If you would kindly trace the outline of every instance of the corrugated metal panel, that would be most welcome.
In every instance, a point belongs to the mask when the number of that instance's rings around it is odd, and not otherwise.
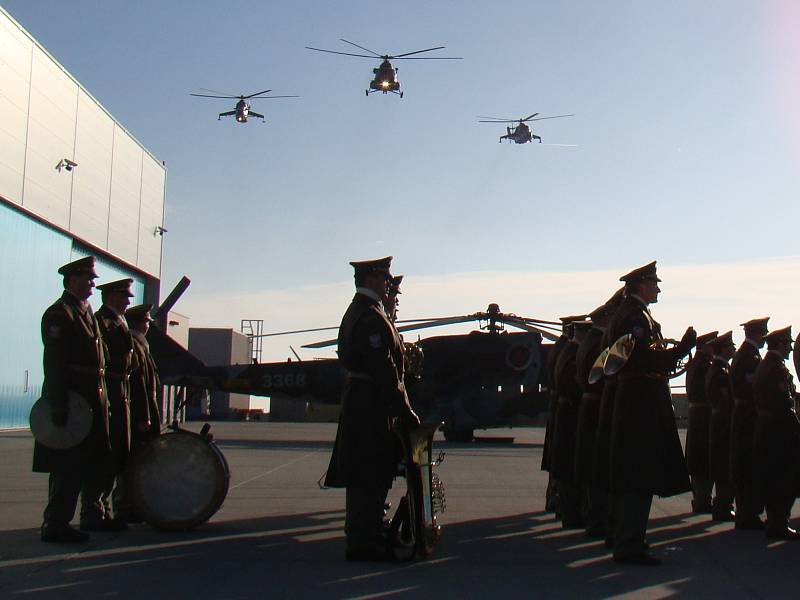
[[[83,239],[101,248],[106,248],[108,237],[108,227],[112,166],[112,156],[114,136],[114,124],[112,119],[89,97],[81,89],[78,100],[75,160],[79,165],[73,173],[72,203],[70,221],[70,230]]]
[[[139,231],[139,242],[137,264],[142,269],[160,276],[162,236],[156,233],[156,228],[163,225],[164,194],[166,174],[162,166],[150,157],[145,154],[143,163],[142,178],[141,209]]]
[[[28,107],[30,84],[31,60],[33,43],[18,29],[5,19],[0,19],[0,116],[0,191],[0,195],[20,205],[22,199]]]
[[[0,270],[4,282],[0,328],[3,334],[3,342],[0,346],[0,427],[26,427],[30,406],[39,396],[43,376],[42,367],[42,347],[40,333],[40,319],[46,308],[63,293],[62,277],[57,274],[57,268],[70,260],[72,242],[69,237],[44,226],[6,206],[0,205]]]
[[[115,127],[111,187],[111,196],[107,247],[110,252],[133,264],[137,264],[137,259],[143,151],[124,133]]]
[[[36,46],[33,52],[30,109],[25,174],[25,186],[22,204],[29,210],[44,216],[47,220],[61,227],[67,228],[69,224],[69,214],[73,171],[57,170],[56,166],[62,158],[74,158],[75,128],[78,86],[44,53]]]

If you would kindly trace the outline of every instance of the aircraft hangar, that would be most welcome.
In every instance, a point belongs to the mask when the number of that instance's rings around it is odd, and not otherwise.
[[[0,9],[0,206],[0,273],[2,277],[0,368],[0,428],[27,427],[30,408],[41,393],[42,376],[41,313],[62,294],[62,281],[56,270],[61,265],[91,253],[97,257],[98,283],[130,276],[134,280],[132,304],[159,301],[166,181],[166,166],[146,149],[4,9]],[[90,299],[95,309],[99,307],[99,293]]]

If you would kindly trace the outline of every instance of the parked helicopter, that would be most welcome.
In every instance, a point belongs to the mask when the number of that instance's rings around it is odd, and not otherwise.
[[[497,304],[490,304],[487,311],[461,316],[398,321],[398,331],[410,331],[469,322],[479,322],[479,329],[470,333],[430,337],[414,343],[424,357],[420,371],[407,376],[406,385],[411,404],[424,421],[445,421],[444,432],[446,439],[453,441],[470,441],[474,430],[510,426],[522,416],[534,417],[547,409],[547,375],[544,366],[550,345],[542,344],[542,339],[555,340],[560,324],[501,312]],[[179,385],[188,385],[252,395],[290,398],[308,403],[340,404],[347,372],[336,358],[301,361],[238,365],[205,366],[157,328],[152,328],[148,338],[163,382]],[[303,347],[318,348],[335,345],[337,340],[326,340]],[[505,330],[506,325],[521,330],[513,333]]]
[[[412,55],[423,53],[444,48],[444,46],[437,47],[395,55],[380,54],[347,40],[340,38],[341,41],[360,49],[371,54],[359,54],[328,50],[311,47],[305,47],[310,50],[342,55],[375,59],[382,59],[381,65],[373,69],[374,78],[370,81],[369,88],[365,92],[367,96],[375,92],[390,93],[398,94],[402,99],[403,93],[400,89],[400,83],[396,76],[399,69],[393,67],[390,60],[402,59],[415,60],[460,60],[464,57],[417,57]]]
[[[261,95],[273,90],[265,90],[254,94],[244,95],[219,95],[197,94],[190,94],[191,96],[209,98],[238,99],[234,110],[220,113],[219,112],[218,121],[224,116],[235,116],[235,120],[240,123],[246,123],[249,117],[261,118],[263,123],[266,120],[263,114],[252,111],[248,99],[255,99],[295,98],[300,96],[292,95],[268,96]],[[206,91],[214,92],[214,90],[209,90],[202,88]],[[225,94],[222,92],[215,92],[215,94]]]
[[[535,113],[524,118],[518,119],[505,119],[497,117],[491,117],[479,116],[478,118],[480,123],[517,123],[516,127],[512,128],[507,126],[507,134],[500,137],[499,142],[503,142],[504,138],[519,144],[530,142],[535,139],[542,143],[542,138],[531,131],[530,127],[526,124],[527,122],[566,117],[574,116],[574,114],[535,118],[539,113]]]

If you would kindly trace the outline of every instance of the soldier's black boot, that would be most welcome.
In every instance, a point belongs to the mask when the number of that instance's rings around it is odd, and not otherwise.
[[[41,541],[52,543],[83,543],[90,539],[89,535],[73,528],[68,524],[62,524],[58,525],[51,523],[44,523],[41,528]]]

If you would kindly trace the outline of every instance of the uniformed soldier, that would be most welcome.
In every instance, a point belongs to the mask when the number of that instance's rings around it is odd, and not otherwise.
[[[123,315],[134,294],[130,291],[134,279],[126,278],[96,286],[101,291],[102,305],[95,314],[108,352],[108,359],[106,373],[107,390],[110,409],[110,433],[112,453],[102,497],[105,517],[102,523],[90,524],[92,529],[121,530],[127,528],[124,519],[112,518],[111,499],[117,477],[125,467],[130,449],[129,379],[133,352],[133,343],[131,334]],[[118,512],[124,501],[120,496],[122,489],[119,485],[114,498],[114,513]]]
[[[602,344],[604,335],[609,319],[623,298],[621,288],[612,298],[589,314],[592,327],[578,347],[576,355],[576,375],[582,392],[578,413],[575,452],[575,479],[586,491],[586,537],[605,537],[608,511],[607,490],[598,490],[593,484],[592,469],[597,428],[599,423],[601,398],[605,380],[590,384],[588,378],[592,367],[604,348]]]
[[[742,324],[746,338],[734,356],[730,369],[734,398],[734,405],[731,428],[731,475],[735,490],[736,504],[736,529],[764,530],[764,522],[759,518],[764,509],[760,492],[754,480],[753,447],[757,414],[753,392],[756,370],[761,361],[759,350],[764,344],[764,338],[768,331],[767,325],[769,316],[750,320]]]
[[[647,305],[657,302],[659,290],[655,261],[620,277],[626,286],[626,297],[609,324],[610,339],[615,340],[627,334],[633,335],[634,345],[628,360],[617,376],[611,433],[610,480],[615,516],[614,561],[642,565],[656,565],[662,562],[645,549],[645,535],[653,494],[665,497],[683,493],[691,489],[675,420],[667,376],[695,345],[696,333],[690,326],[675,348],[667,349],[657,347],[662,339],[660,326],[651,316]]]
[[[131,331],[133,344],[133,356],[130,380],[131,444],[133,450],[160,435],[161,419],[158,396],[160,384],[157,368],[150,352],[149,344],[146,338],[150,325],[154,320],[149,314],[153,304],[143,304],[129,308],[125,313],[125,318]]]
[[[348,370],[336,439],[325,481],[326,486],[346,488],[346,515],[345,530],[347,539],[346,558],[350,560],[382,560],[390,558],[383,527],[383,513],[387,493],[397,472],[397,466],[401,456],[397,439],[392,430],[392,421],[398,418],[406,428],[418,425],[419,419],[410,407],[404,386],[402,344],[383,308],[383,302],[389,287],[391,256],[379,260],[353,262],[356,293],[341,322],[338,339],[339,361]]]
[[[100,498],[103,469],[110,456],[108,404],[104,374],[105,364],[105,349],[97,321],[88,302],[97,277],[94,257],[89,256],[62,266],[57,272],[63,276],[64,294],[44,312],[41,323],[41,333],[44,346],[42,396],[51,405],[53,425],[65,426],[69,418],[68,396],[71,392],[82,396],[92,409],[92,426],[85,440],[71,449],[55,450],[35,442],[33,458],[33,472],[49,472],[49,495],[40,537],[45,542],[82,542],[88,540],[89,535],[70,527],[80,493],[81,499],[81,522],[102,522],[103,512]]]
[[[558,494],[557,485],[553,479],[551,469],[552,439],[554,435],[556,414],[558,405],[558,394],[556,388],[556,366],[559,354],[568,343],[573,334],[572,321],[585,319],[585,315],[581,316],[571,316],[561,317],[562,327],[562,333],[548,351],[546,362],[546,367],[549,395],[548,412],[541,464],[541,470],[549,472],[547,485],[545,510],[549,512],[558,512]]]
[[[387,315],[392,323],[396,322],[399,303],[400,288],[404,275],[393,275],[389,284],[389,286],[386,298],[384,302],[384,308]]]
[[[697,337],[694,356],[686,367],[686,388],[688,407],[688,423],[686,436],[685,455],[692,488],[692,509],[694,513],[711,513],[713,485],[709,468],[709,432],[711,416],[711,409],[706,396],[706,375],[712,362],[713,348],[707,343],[717,337],[719,331],[713,331]]]
[[[551,440],[551,459],[550,472],[557,485],[559,492],[559,510],[563,528],[568,529],[585,527],[585,518],[583,514],[583,489],[575,478],[575,453],[578,412],[582,393],[582,389],[577,379],[576,358],[579,345],[583,342],[592,325],[591,321],[574,321],[572,324],[573,334],[570,340],[561,350],[555,368],[555,380],[558,399],[554,427],[554,434]]]
[[[784,363],[792,349],[791,327],[773,331],[765,337],[768,351],[756,370],[754,386],[754,395],[758,416],[756,422],[754,445],[754,459],[756,478],[762,492],[767,514],[766,534],[768,538],[793,540],[800,539],[800,534],[788,525],[792,506],[800,491],[800,423],[794,410],[795,392],[792,376]]]
[[[733,406],[733,392],[728,363],[736,351],[732,338],[732,332],[728,331],[707,343],[713,350],[713,358],[705,379],[706,398],[711,409],[709,436],[709,472],[715,488],[715,494],[712,505],[712,520],[721,522],[734,521],[735,517],[733,510],[734,490],[730,477],[730,434]]]

